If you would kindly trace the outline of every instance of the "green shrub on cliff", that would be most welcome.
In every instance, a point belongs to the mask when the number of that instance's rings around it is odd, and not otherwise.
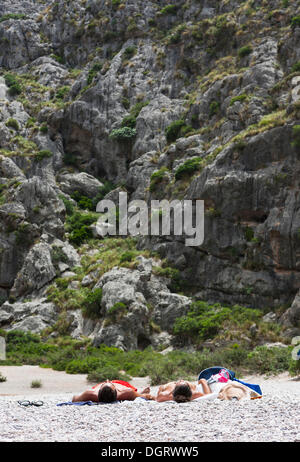
[[[291,21],[291,25],[292,29],[297,28],[295,27],[300,27],[300,16],[296,16],[292,18]]]
[[[26,19],[26,15],[24,14],[13,13],[9,13],[9,14],[2,15],[0,18],[0,23],[11,19],[15,20],[19,20]]]
[[[180,119],[173,122],[166,128],[165,132],[166,138],[168,142],[172,142],[174,141],[181,136],[183,136],[185,132],[185,127],[192,128],[188,126],[187,126],[184,120]]]
[[[242,58],[252,53],[253,50],[251,46],[249,45],[245,45],[247,46],[242,47],[238,50],[238,54],[239,58]]]
[[[5,82],[6,84],[9,88],[8,93],[12,96],[14,96],[19,94],[23,91],[22,90],[21,86],[17,79],[13,74],[9,73],[8,73],[4,75]]]
[[[136,130],[137,129],[126,126],[118,129],[113,129],[109,136],[112,139],[114,139],[118,141],[129,141],[133,139],[136,135]]]
[[[300,125],[296,125],[293,127],[292,138],[293,138],[292,145],[297,148],[299,149],[300,147]]]
[[[83,242],[88,239],[93,237],[90,225],[96,222],[99,216],[95,213],[85,213],[77,211],[71,215],[67,216],[66,227],[66,231],[69,232],[69,241],[75,245],[79,245],[83,243]]]
[[[179,6],[174,4],[168,4],[160,10],[160,13],[163,15],[172,14],[176,14],[179,8]]]
[[[186,160],[183,164],[178,167],[175,173],[175,179],[178,180],[182,179],[185,175],[189,175],[195,172],[200,169],[201,165],[202,158],[200,157],[195,157],[197,158],[193,158]]]
[[[162,168],[156,171],[151,175],[150,182],[149,190],[152,192],[154,191],[157,185],[158,184],[165,178],[168,171],[167,167],[162,167]]]

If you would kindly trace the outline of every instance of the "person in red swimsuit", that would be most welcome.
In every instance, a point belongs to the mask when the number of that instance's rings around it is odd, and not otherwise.
[[[77,396],[73,396],[72,402],[89,401],[98,402],[109,403],[117,401],[123,401],[127,400],[132,401],[138,397],[141,397],[150,400],[156,399],[150,395],[150,388],[148,387],[144,389],[140,394],[137,389],[127,382],[120,380],[111,380],[113,381],[106,380],[106,382],[102,382],[87,390],[81,394]]]

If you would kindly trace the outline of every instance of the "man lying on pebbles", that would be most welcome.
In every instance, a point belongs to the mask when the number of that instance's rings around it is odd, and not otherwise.
[[[184,380],[180,380],[176,382],[171,382],[160,386],[157,394],[156,401],[160,402],[169,401],[173,400],[179,403],[187,402],[203,396],[212,393],[210,388],[205,379],[200,379],[197,384],[192,383]]]
[[[140,394],[137,389],[127,382],[120,380],[111,380],[113,381],[106,380],[89,389],[77,396],[73,396],[72,401],[73,402],[91,401],[96,402],[109,403],[117,401],[132,401],[139,397],[144,398],[148,400],[155,400],[155,398],[150,395],[150,388],[146,387]]]

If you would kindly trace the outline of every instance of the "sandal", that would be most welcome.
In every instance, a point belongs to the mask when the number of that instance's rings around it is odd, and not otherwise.
[[[32,401],[32,402],[28,400],[24,400],[22,401],[18,401],[18,404],[22,406],[28,407],[29,406],[34,406],[39,407],[43,405],[45,403],[42,401]]]

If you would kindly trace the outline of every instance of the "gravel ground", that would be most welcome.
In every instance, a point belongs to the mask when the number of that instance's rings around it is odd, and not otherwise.
[[[73,394],[68,392],[52,393],[33,389],[25,394],[0,394],[0,442],[157,442],[281,442],[300,442],[300,380],[291,379],[286,373],[279,376],[267,379],[253,376],[244,377],[245,381],[260,384],[263,392],[263,398],[258,400],[233,402],[216,400],[178,404],[174,402],[160,403],[142,400],[105,405],[83,406],[67,405],[57,407],[58,403],[71,401]],[[23,407],[18,404],[19,399],[44,400],[44,405],[40,407]],[[136,379],[131,382],[139,386],[143,384],[143,380]],[[154,395],[158,387],[152,387],[151,390]],[[73,391],[78,392],[83,391],[82,388]]]

